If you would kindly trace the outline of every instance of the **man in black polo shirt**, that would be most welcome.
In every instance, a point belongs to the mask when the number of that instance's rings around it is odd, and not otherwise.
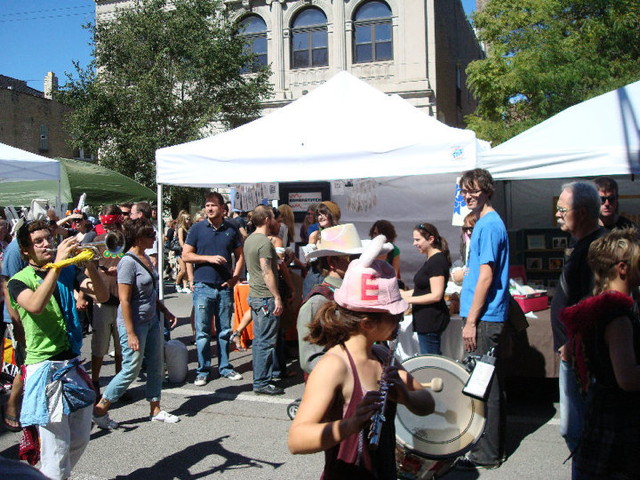
[[[229,361],[228,345],[231,332],[231,321],[233,302],[233,288],[237,281],[244,264],[243,250],[241,237],[237,229],[224,219],[224,200],[221,194],[211,191],[206,198],[205,208],[207,220],[194,224],[190,229],[183,250],[182,261],[194,263],[194,280],[195,286],[193,298],[198,364],[195,386],[207,385],[211,363],[211,349],[210,345],[211,319],[215,315],[218,348],[219,374],[231,380],[239,380],[243,377],[234,370]],[[236,262],[232,272],[232,253],[235,257]]]

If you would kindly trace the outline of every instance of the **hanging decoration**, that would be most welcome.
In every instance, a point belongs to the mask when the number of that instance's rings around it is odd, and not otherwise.
[[[377,182],[372,179],[360,179],[356,180],[345,182],[345,191],[347,198],[347,209],[354,212],[358,213],[367,211],[374,207],[377,203],[377,198],[376,194],[377,186]]]

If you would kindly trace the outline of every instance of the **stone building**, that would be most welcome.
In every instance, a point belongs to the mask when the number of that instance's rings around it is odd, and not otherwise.
[[[297,99],[341,70],[346,70],[388,94],[397,94],[450,126],[464,127],[463,117],[474,110],[475,102],[467,90],[465,69],[469,62],[483,55],[459,0],[223,0],[240,25],[259,63],[271,64],[273,96],[264,103],[265,114]],[[132,3],[127,0],[96,0],[96,22],[108,21],[117,9]]]
[[[69,136],[64,127],[64,118],[71,108],[53,100],[53,92],[58,88],[58,80],[53,72],[48,72],[44,79],[45,91],[41,92],[28,86],[26,82],[6,76],[0,74],[0,142],[34,153],[48,157],[78,158],[79,153],[69,145]]]

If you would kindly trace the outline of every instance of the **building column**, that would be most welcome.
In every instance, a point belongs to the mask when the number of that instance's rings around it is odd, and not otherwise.
[[[333,0],[333,30],[334,38],[332,43],[334,51],[335,67],[338,70],[347,70],[347,63],[346,59],[347,55],[346,48],[345,12],[345,0]]]
[[[267,4],[271,5],[272,27],[272,32],[271,30],[273,59],[272,65],[274,81],[274,89],[277,96],[284,97],[285,83],[285,66],[284,55],[283,32],[283,12],[282,3],[286,0],[267,0]]]

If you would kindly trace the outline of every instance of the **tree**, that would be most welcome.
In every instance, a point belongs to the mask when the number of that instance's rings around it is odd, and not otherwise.
[[[487,58],[470,63],[467,69],[469,88],[479,101],[475,113],[466,117],[469,126],[482,138],[500,143],[575,104],[637,80],[640,75],[640,2],[634,0],[490,0],[485,8],[474,15],[474,23],[480,38],[488,47]]]
[[[93,29],[94,62],[83,70],[77,63],[78,80],[69,77],[58,98],[75,108],[67,122],[75,146],[97,152],[100,164],[131,177],[152,188],[155,184],[155,149],[201,138],[215,123],[225,128],[237,126],[259,116],[260,103],[271,91],[268,68],[252,69],[253,73],[244,74],[247,65],[254,65],[253,58],[221,0],[140,0],[131,7],[118,10],[114,20],[87,27]]]

